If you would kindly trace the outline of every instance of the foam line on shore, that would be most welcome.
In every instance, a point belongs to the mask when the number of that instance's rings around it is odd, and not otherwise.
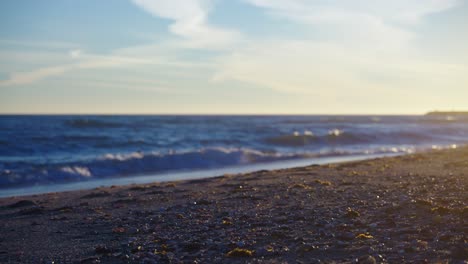
[[[234,166],[217,169],[188,171],[159,174],[150,174],[131,177],[126,177],[106,179],[100,179],[89,181],[47,185],[39,185],[28,187],[16,188],[0,190],[0,197],[27,196],[55,192],[82,190],[115,185],[120,186],[134,184],[142,184],[154,182],[161,182],[209,178],[227,174],[235,174],[248,173],[261,170],[271,170],[286,169],[307,166],[313,164],[321,165],[326,164],[365,160],[374,158],[395,156],[403,154],[387,153],[381,153],[383,154],[365,155],[341,156],[313,158],[305,159],[289,160],[274,162],[253,164],[242,166]]]

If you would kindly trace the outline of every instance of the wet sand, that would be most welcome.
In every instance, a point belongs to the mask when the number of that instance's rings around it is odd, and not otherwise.
[[[389,158],[271,171],[260,171],[248,174],[230,175],[207,179],[105,188],[0,199],[0,263],[108,263],[371,263],[468,263],[468,147],[434,151]]]

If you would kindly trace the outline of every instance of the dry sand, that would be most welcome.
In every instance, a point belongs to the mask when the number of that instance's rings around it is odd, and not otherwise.
[[[0,199],[0,263],[108,263],[363,263],[467,263],[468,259],[468,191],[468,147],[388,158],[383,158],[364,161],[272,171],[262,171],[239,175],[227,175],[209,179],[117,187]]]

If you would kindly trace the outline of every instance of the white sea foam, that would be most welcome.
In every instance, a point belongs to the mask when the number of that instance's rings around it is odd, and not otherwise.
[[[78,175],[85,177],[91,177],[92,175],[89,169],[85,167],[75,166],[68,166],[60,168],[60,171],[71,174]]]
[[[328,135],[333,136],[339,136],[343,134],[344,132],[344,131],[337,129],[331,129],[333,130],[329,130]]]
[[[105,154],[103,158],[103,159],[108,160],[113,160],[124,161],[132,159],[142,159],[144,156],[144,154],[140,152],[132,152],[134,153],[124,154]]]

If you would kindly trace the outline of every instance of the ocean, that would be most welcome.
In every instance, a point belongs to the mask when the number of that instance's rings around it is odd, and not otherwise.
[[[2,115],[0,119],[0,196],[55,190],[76,189],[102,185],[123,184],[202,177],[260,169],[280,168],[290,166],[370,158],[380,156],[401,154],[436,148],[451,148],[468,143],[468,118],[461,116],[454,117],[446,116],[182,116],[134,115],[124,116],[32,115]]]

